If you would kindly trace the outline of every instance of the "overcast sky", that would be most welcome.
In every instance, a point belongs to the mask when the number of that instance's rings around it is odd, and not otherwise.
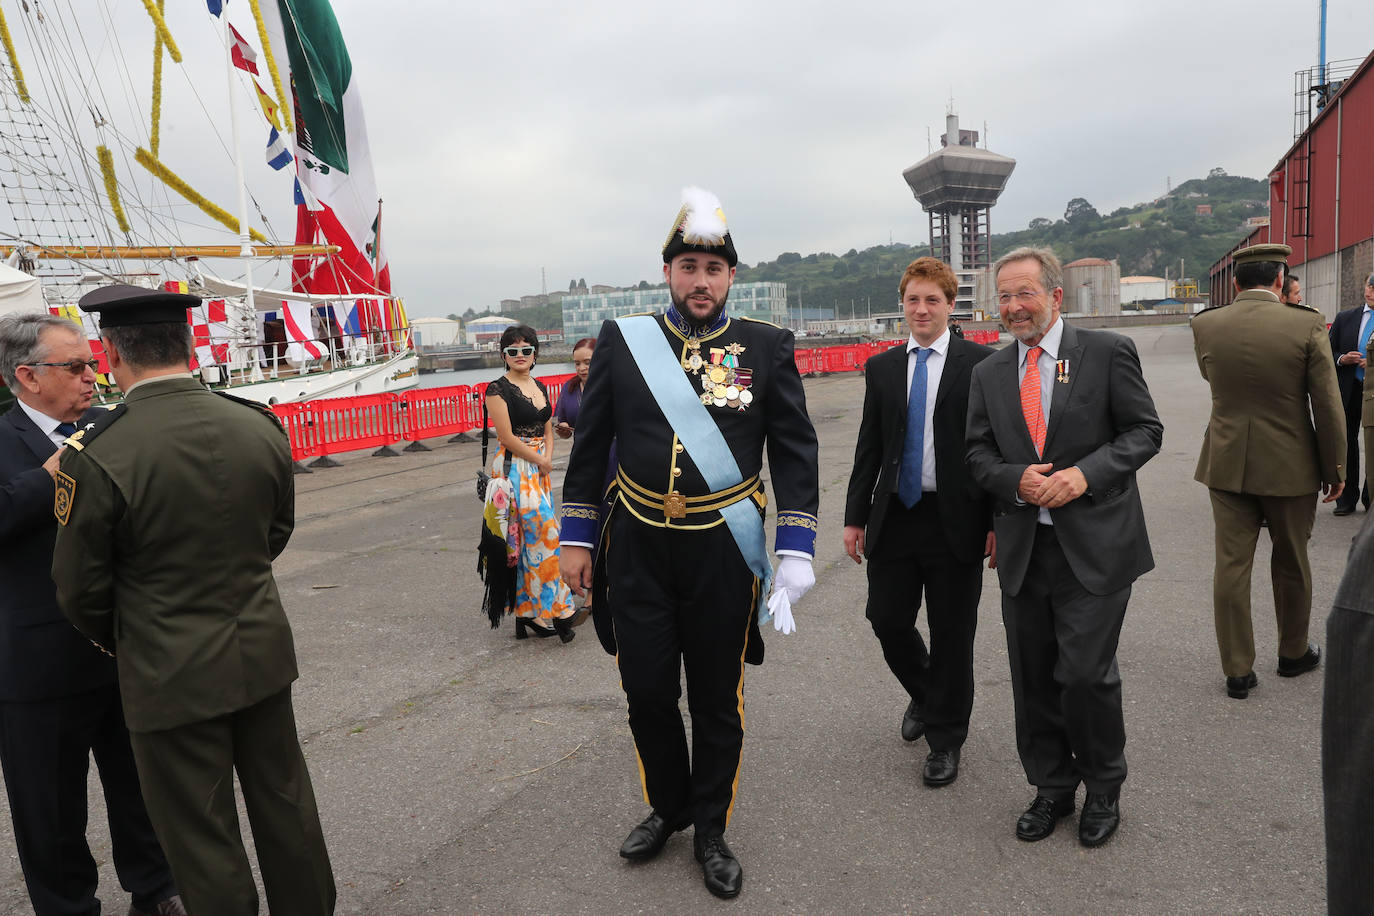
[[[365,101],[394,286],[414,317],[496,307],[498,300],[541,291],[541,268],[550,290],[565,290],[572,277],[621,286],[661,278],[660,249],[686,183],[702,185],[720,196],[742,260],[752,264],[787,251],[840,253],[890,241],[925,242],[928,222],[900,175],[938,143],[950,97],[964,127],[986,132],[990,148],[1018,162],[992,218],[994,232],[1023,228],[1034,217],[1060,218],[1070,197],[1084,196],[1101,212],[1155,198],[1175,184],[1219,166],[1231,174],[1263,178],[1292,143],[1294,72],[1317,62],[1318,0],[1162,0],[1149,4],[1046,0],[1038,3],[808,2],[766,0],[663,5],[634,0],[587,0],[577,3],[333,0]],[[1363,58],[1374,46],[1374,2],[1329,0],[1328,59]],[[287,236],[293,221],[288,200],[268,205]],[[190,47],[214,29],[175,23]],[[244,0],[230,0],[231,20],[247,21]]]

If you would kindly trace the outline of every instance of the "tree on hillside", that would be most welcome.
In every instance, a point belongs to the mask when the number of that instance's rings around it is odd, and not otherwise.
[[[1220,178],[1227,177],[1226,171],[1221,167],[1214,167],[1209,171],[1207,176],[1209,179],[1214,178]]]
[[[456,321],[460,320],[459,316],[455,313],[450,313],[446,316],[448,320]]]
[[[1031,219],[1027,227],[1032,230],[1041,231],[1049,229],[1053,224],[1051,220],[1041,217]]]

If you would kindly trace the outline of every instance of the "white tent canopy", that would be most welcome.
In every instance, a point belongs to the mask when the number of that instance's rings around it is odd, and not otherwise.
[[[0,262],[0,315],[23,311],[46,311],[47,307],[40,290],[40,281],[36,278]]]

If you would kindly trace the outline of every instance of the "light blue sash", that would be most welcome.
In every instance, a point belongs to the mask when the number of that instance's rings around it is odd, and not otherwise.
[[[744,481],[734,456],[715,422],[682,371],[679,357],[672,352],[657,320],[651,316],[634,316],[615,319],[647,387],[713,493],[739,484]],[[749,568],[760,581],[758,600],[759,622],[766,623],[771,617],[766,605],[773,575],[767,552],[764,527],[753,500],[746,497],[722,509],[721,514]]]

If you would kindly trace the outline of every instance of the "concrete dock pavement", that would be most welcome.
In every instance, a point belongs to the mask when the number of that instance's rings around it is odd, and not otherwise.
[[[385,459],[344,455],[342,467],[298,477],[297,532],[276,566],[301,665],[293,696],[339,888],[339,914],[591,913],[696,913],[730,906],[753,913],[1319,913],[1325,911],[1319,732],[1322,674],[1277,678],[1274,616],[1263,536],[1253,592],[1259,686],[1245,702],[1226,698],[1211,622],[1212,523],[1206,489],[1191,479],[1210,403],[1186,325],[1131,330],[1165,428],[1163,450],[1139,475],[1157,567],[1136,583],[1120,642],[1130,775],[1122,791],[1122,829],[1103,849],[1082,849],[1071,817],[1046,841],[1029,845],[1014,838],[1014,821],[1032,797],[1016,754],[1009,678],[996,573],[986,572],[975,654],[976,704],[957,782],[932,790],[919,780],[927,745],[902,742],[898,727],[906,703],[864,618],[865,572],[842,552],[843,505],[862,404],[863,380],[857,373],[807,380],[808,405],[820,437],[822,498],[815,589],[795,608],[798,632],[788,638],[766,629],[767,661],[745,674],[746,735],[738,801],[727,837],[745,868],[744,891],[736,904],[717,901],[704,889],[688,831],[673,838],[657,861],[632,866],[616,856],[623,836],[646,813],[615,667],[587,626],[574,641],[514,640],[510,621],[492,631],[482,615],[474,558],[479,506],[473,491],[480,446],[431,440],[432,451]],[[1364,517],[1335,518],[1321,506],[1310,546],[1315,590],[1311,637],[1319,643],[1350,540]],[[125,906],[112,866],[99,782],[92,777],[90,837],[101,866],[101,895],[111,912]],[[0,818],[0,913],[29,911],[6,808]],[[569,444],[559,441],[555,475],[561,477]]]

